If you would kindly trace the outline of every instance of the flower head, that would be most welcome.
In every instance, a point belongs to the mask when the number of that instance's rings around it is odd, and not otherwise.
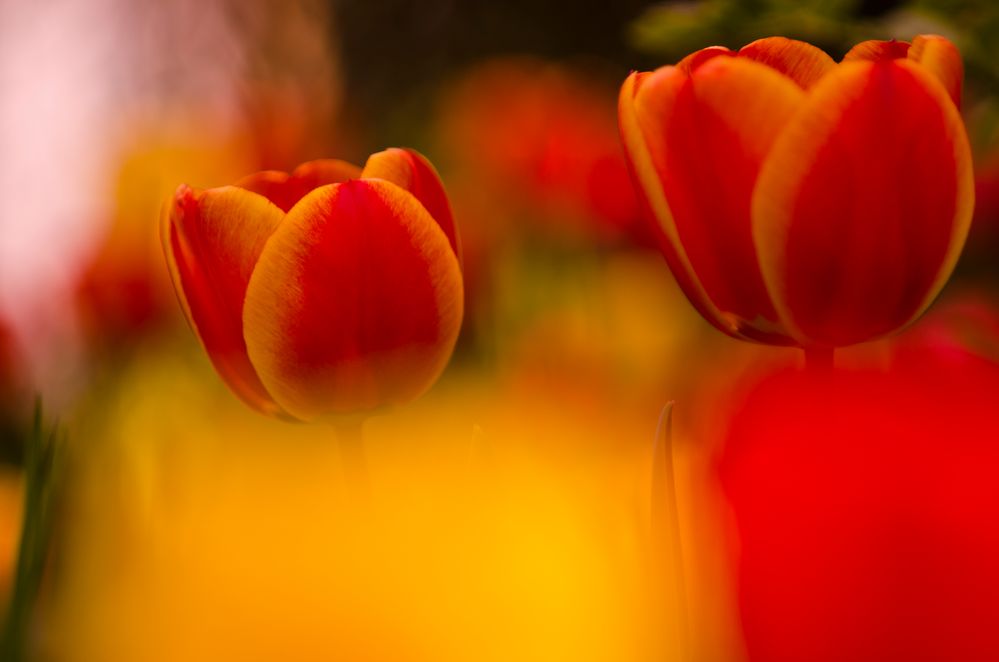
[[[371,156],[363,170],[343,161],[325,160],[306,163],[290,174],[265,170],[231,186],[200,191],[182,185],[164,211],[163,238],[167,260],[181,304],[219,374],[242,400],[263,413],[301,420],[358,413],[412,400],[432,385],[450,357],[462,319],[462,284],[456,232],[445,192],[434,169],[422,156],[410,150],[391,149]]]
[[[921,36],[911,42],[865,42],[854,47],[839,65],[813,45],[779,37],[758,40],[737,51],[711,46],[652,73],[633,73],[623,84],[618,107],[622,137],[646,206],[663,230],[663,252],[679,283],[701,314],[720,330],[744,340],[809,347],[837,347],[873,339],[905,327],[925,311],[950,276],[968,232],[974,199],[970,150],[958,107],[963,70],[956,48],[943,37]]]

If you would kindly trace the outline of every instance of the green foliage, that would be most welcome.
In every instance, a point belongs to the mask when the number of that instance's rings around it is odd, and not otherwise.
[[[966,70],[966,108],[972,120],[969,125],[973,144],[985,149],[999,141],[999,40],[999,4],[992,0],[910,0],[906,1],[846,0],[747,0],[692,0],[668,2],[652,6],[634,21],[629,28],[630,43],[636,50],[660,58],[665,63],[675,62],[690,52],[713,44],[737,48],[759,38],[777,35],[800,39],[819,46],[838,59],[855,43],[868,39],[909,39],[918,34],[941,34],[954,41],[962,53]]]
[[[747,2],[732,0],[705,0],[697,2],[671,2],[651,7],[631,25],[631,43],[638,50],[663,56],[671,60],[708,45],[722,45],[735,48],[759,38],[776,35],[792,37],[825,46],[847,43],[858,26],[846,20],[854,12],[856,3],[849,0],[810,0],[802,2],[792,2],[784,0],[754,0]]]
[[[879,3],[850,0],[752,0],[745,2],[734,0],[695,0],[680,2],[669,2],[653,6],[632,23],[630,33],[632,46],[641,51],[675,59],[693,50],[714,44],[736,47],[762,37],[779,35],[802,39],[826,48],[835,56],[842,55],[852,44],[864,39],[910,38],[920,32],[940,33],[956,40],[973,69],[999,71],[999,41],[991,38],[999,28],[999,4],[986,0],[959,2],[947,0],[925,0]]]
[[[24,512],[12,593],[0,642],[0,659],[4,662],[19,662],[25,659],[29,631],[48,558],[63,466],[63,438],[57,426],[47,427],[44,423],[40,401],[36,406],[33,426],[25,447],[25,489]]]

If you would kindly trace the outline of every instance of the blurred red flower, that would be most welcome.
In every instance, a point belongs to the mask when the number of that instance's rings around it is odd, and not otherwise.
[[[993,301],[994,297],[991,293],[971,290],[950,294],[924,317],[918,326],[893,342],[893,354],[895,362],[902,363],[908,361],[911,355],[917,360],[925,360],[928,356],[942,363],[957,364],[984,359],[999,362],[999,310]]]
[[[599,84],[570,68],[532,60],[511,58],[491,61],[477,66],[467,72],[443,104],[442,138],[450,153],[507,204],[512,198],[538,210],[538,218],[557,228],[559,222],[589,231],[602,239],[619,239],[622,235],[645,242],[649,235],[641,218],[617,133],[614,106]]]
[[[164,297],[163,280],[160,270],[152,269],[144,242],[125,242],[109,240],[102,248],[98,256],[87,265],[76,284],[76,298],[86,330],[91,338],[105,342],[109,346],[121,345],[122,341],[133,340],[157,328],[164,320],[169,318],[167,311],[176,309],[169,306],[169,290]]]
[[[995,414],[999,366],[967,352],[961,361],[943,360],[932,344],[920,353],[911,346],[900,363],[887,371],[844,371],[825,378],[801,373],[782,374],[761,382],[732,416],[719,472],[733,513],[738,536],[736,574],[746,646],[751,660],[782,661],[999,660],[999,526],[999,419]]]

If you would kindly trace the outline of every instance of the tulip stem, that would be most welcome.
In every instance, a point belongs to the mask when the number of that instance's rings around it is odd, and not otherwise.
[[[805,364],[805,370],[813,374],[823,374],[831,372],[834,367],[834,349],[823,347],[808,347],[804,348]]]
[[[344,481],[351,496],[359,502],[365,502],[368,498],[370,487],[370,482],[364,443],[363,425],[365,419],[355,418],[338,420],[334,425],[337,436],[337,445],[340,457]]]

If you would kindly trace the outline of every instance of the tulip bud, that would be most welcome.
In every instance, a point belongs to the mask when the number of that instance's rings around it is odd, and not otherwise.
[[[299,420],[364,413],[417,398],[436,380],[451,355],[461,323],[463,307],[457,236],[446,196],[435,170],[422,156],[410,150],[392,149],[371,156],[365,170],[334,159],[309,162],[289,174],[271,171],[254,174],[233,186],[199,191],[182,185],[164,211],[163,238],[166,257],[181,305],[220,376],[243,401],[264,414]]]
[[[912,42],[866,42],[854,48],[840,65],[810,44],[778,37],[759,40],[735,52],[718,46],[705,49],[651,73],[633,73],[624,83],[618,104],[622,139],[647,209],[662,229],[664,254],[681,287],[705,318],[722,331],[743,340],[830,349],[870,340],[902,329],[925,312],[952,272],[969,229],[974,197],[970,149],[958,108],[963,67],[955,47],[942,37],[922,36]]]

